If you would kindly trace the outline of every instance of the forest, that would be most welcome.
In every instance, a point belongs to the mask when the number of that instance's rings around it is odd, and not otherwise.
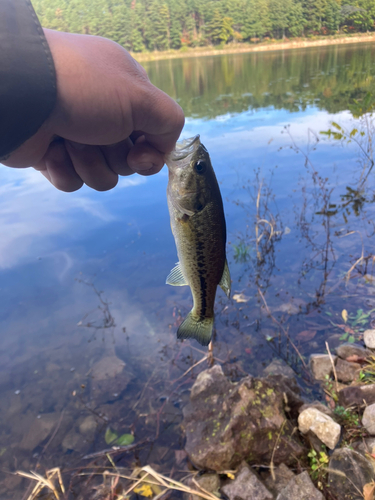
[[[297,37],[311,37],[341,33],[349,33],[375,31],[375,0],[182,0],[31,0],[43,27],[70,32],[103,36],[111,39],[133,52],[161,51],[211,45],[223,46],[229,43],[256,43],[273,39],[281,39]]]

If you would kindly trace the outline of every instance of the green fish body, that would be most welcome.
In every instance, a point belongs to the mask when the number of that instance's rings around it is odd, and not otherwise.
[[[172,231],[175,239],[179,262],[167,277],[167,284],[175,286],[190,286],[194,304],[192,309],[177,331],[178,339],[195,338],[203,347],[211,342],[214,317],[214,306],[216,291],[218,285],[230,296],[231,281],[226,259],[226,227],[221,194],[208,152],[202,144],[199,136],[179,142],[166,161],[169,171],[169,178],[167,196]]]

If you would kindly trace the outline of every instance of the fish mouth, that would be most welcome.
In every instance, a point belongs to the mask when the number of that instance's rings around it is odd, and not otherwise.
[[[199,147],[200,143],[200,136],[199,134],[191,138],[180,141],[176,144],[175,148],[168,156],[168,161],[179,161],[184,159],[196,152]]]

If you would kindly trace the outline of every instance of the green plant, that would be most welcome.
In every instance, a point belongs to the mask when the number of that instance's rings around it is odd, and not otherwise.
[[[356,414],[353,410],[345,408],[341,406],[337,406],[334,410],[335,415],[339,418],[341,422],[344,427],[351,427],[360,425],[360,422],[358,414]]]
[[[233,246],[234,256],[234,260],[237,262],[246,262],[250,257],[250,246],[246,246],[244,242],[240,241],[238,245],[234,244]]]
[[[317,483],[321,490],[323,486],[322,482],[325,480],[327,474],[328,468],[329,459],[325,451],[325,446],[323,451],[318,452],[313,449],[308,453],[308,457],[310,462],[310,467],[311,469],[310,474],[312,479],[317,481]]]
[[[334,381],[332,380],[328,374],[326,375],[325,376],[324,385],[323,389],[325,393],[333,399],[333,401],[337,402],[338,400],[338,395],[336,389],[334,385]]]

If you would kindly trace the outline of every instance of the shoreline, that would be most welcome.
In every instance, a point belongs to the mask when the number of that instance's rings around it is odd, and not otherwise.
[[[138,53],[130,53],[140,63],[145,62],[170,59],[193,57],[200,57],[216,55],[243,53],[273,51],[286,50],[302,48],[314,47],[371,42],[375,42],[375,33],[369,34],[350,36],[338,36],[324,37],[314,40],[306,38],[283,42],[284,41],[262,42],[264,43],[250,45],[246,43],[229,45],[225,48],[221,49],[217,49],[212,46],[183,50],[173,50],[162,52]]]

